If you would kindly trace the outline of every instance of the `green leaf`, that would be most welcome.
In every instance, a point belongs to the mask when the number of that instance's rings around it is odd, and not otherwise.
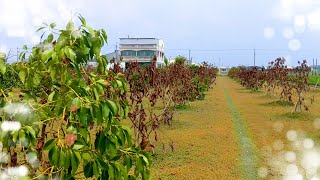
[[[48,97],[48,102],[52,102],[53,100],[54,94],[55,96],[55,91],[54,91],[51,93],[50,94]]]
[[[6,71],[6,63],[4,61],[0,61],[0,72],[4,75]]]
[[[71,61],[75,61],[76,59],[76,55],[74,51],[70,48],[67,46],[66,48],[65,46],[65,51],[64,51],[66,55]]]
[[[72,105],[74,105],[78,107],[79,109],[81,106],[81,102],[79,98],[77,97],[72,100]]]
[[[21,82],[24,84],[25,83],[26,75],[26,71],[25,70],[21,70],[19,73],[19,77]]]
[[[41,55],[41,59],[42,61],[46,61],[49,60],[49,59],[52,55],[53,54],[53,50],[51,49],[46,49]]]
[[[136,162],[135,175],[137,176],[141,173],[142,173],[144,168],[142,160],[138,155],[136,158]]]
[[[36,30],[36,32],[38,32],[47,27],[41,27]]]
[[[93,88],[94,94],[97,101],[99,101],[100,97],[99,99],[99,95],[97,90],[94,86]]]
[[[55,23],[51,23],[50,26],[51,29],[53,29],[57,26],[56,25]]]
[[[51,139],[47,141],[44,146],[44,150],[49,150],[56,145],[56,139]]]
[[[78,17],[80,20],[83,26],[86,27],[86,22],[85,18],[83,18],[80,14]]]
[[[150,176],[150,171],[151,170],[147,169],[142,173],[142,179],[147,180],[151,179]]]
[[[57,146],[53,146],[50,150],[48,156],[49,156],[49,160],[51,164],[52,165],[56,166],[58,165],[59,155],[59,150]]]
[[[84,152],[86,153],[82,153],[82,157],[84,161],[84,162],[88,162],[92,160],[92,158],[90,154],[91,153]]]
[[[100,43],[98,42],[99,43],[94,46],[93,47],[94,54],[97,56],[100,56],[101,50]]]
[[[73,31],[74,29],[74,23],[71,21],[70,20],[67,24],[66,29],[70,31]]]
[[[108,37],[107,38],[107,34],[105,30],[106,29],[103,29],[101,30],[102,34],[103,37],[105,42],[107,43]]]
[[[131,131],[130,128],[124,125],[122,125],[122,128],[126,136],[127,141],[129,146],[131,146],[133,142],[132,137]]]
[[[126,156],[124,160],[124,163],[127,168],[127,171],[131,171],[130,170],[132,166],[132,160],[130,156]]]
[[[107,104],[105,103],[103,103],[102,106],[102,116],[106,119],[108,119],[110,111],[110,110]]]
[[[120,88],[120,93],[123,94],[125,90],[124,89],[122,81],[118,80],[116,80],[119,90]]]
[[[75,174],[79,166],[81,159],[80,153],[77,151],[73,151],[73,155],[71,155],[71,162],[72,170],[72,174]]]
[[[57,71],[56,68],[54,68],[50,70],[50,75],[52,80],[55,80],[56,79],[56,75]]]
[[[54,38],[52,33],[48,35],[47,39],[47,43],[52,43],[53,39]]]
[[[109,173],[109,178],[110,180],[115,179],[114,177],[114,173],[115,171],[112,165],[110,164],[109,163],[108,175]]]
[[[2,52],[0,52],[0,61],[6,61],[6,54]]]
[[[19,134],[19,139],[20,141],[24,141],[26,136],[25,131],[22,129],[20,129]]]
[[[94,106],[95,113],[96,119],[97,117],[97,122],[98,124],[102,124],[103,122],[103,120],[101,108],[100,106]]]
[[[66,131],[68,133],[72,132],[73,134],[77,134],[77,128],[75,128],[75,127],[71,125],[71,126],[68,127]]]
[[[23,48],[23,50],[27,51],[28,49],[26,45],[24,45]]]
[[[109,153],[111,158],[115,157],[117,154],[117,149],[115,144],[111,142],[109,145]]]
[[[70,167],[71,161],[71,154],[69,150],[65,152],[65,159],[64,168],[67,169]]]
[[[98,178],[101,173],[100,174],[100,169],[95,161],[93,164],[93,172],[96,179],[98,179]]]
[[[116,104],[112,101],[111,100],[107,100],[108,105],[111,110],[111,113],[112,111],[113,115],[116,115],[118,112],[118,108]]]
[[[106,148],[105,138],[106,138],[104,134],[101,132],[99,132],[96,136],[95,144],[95,148],[101,151],[102,152],[104,152],[106,150],[105,146]]]
[[[80,121],[82,125],[87,126],[87,125],[88,121],[87,123],[89,112],[90,111],[86,108],[82,107],[80,109]]]
[[[34,73],[33,82],[34,86],[38,86],[40,84],[41,80],[41,79],[40,75],[36,73],[35,75]]]
[[[12,135],[12,140],[15,144],[17,141],[17,140],[19,133],[18,131],[14,131]]]
[[[66,159],[66,154],[62,149],[62,147],[59,152],[59,157],[58,166],[59,168],[63,167]]]
[[[142,155],[140,155],[147,166],[149,165],[149,161],[146,156]]]
[[[35,140],[36,138],[36,134],[35,130],[31,127],[29,126],[25,126],[25,128],[31,135]]]
[[[84,147],[84,145],[78,141],[76,142],[75,142],[72,148],[72,149],[77,150],[78,150]]]
[[[82,128],[80,130],[79,128],[79,133],[84,139],[87,143],[88,143],[90,139],[88,135],[88,131],[86,129]]]
[[[93,176],[94,175],[93,170],[93,164],[94,163],[91,162],[87,163],[84,167],[84,174],[86,178],[89,178]]]

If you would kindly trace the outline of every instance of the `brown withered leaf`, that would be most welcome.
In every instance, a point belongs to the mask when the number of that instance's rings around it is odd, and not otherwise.
[[[74,133],[73,135],[73,132],[69,132],[65,137],[66,145],[67,143],[68,147],[70,147],[74,144],[77,139],[77,137]]]
[[[155,146],[151,144],[150,141],[145,138],[144,137],[140,144],[141,148],[146,151],[150,152],[153,151],[154,147]]]
[[[71,105],[71,109],[70,107],[71,112],[75,112],[80,108],[75,105]]]

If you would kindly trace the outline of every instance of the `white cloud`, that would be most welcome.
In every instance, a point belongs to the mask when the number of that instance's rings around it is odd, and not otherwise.
[[[320,14],[320,8],[318,8],[316,9],[307,15],[307,19],[308,27],[310,30],[320,30],[320,18],[319,20]]]
[[[287,27],[283,29],[282,34],[285,39],[292,39],[294,36],[294,32],[292,28],[288,27]]]
[[[0,45],[0,52],[2,52],[6,53],[8,50],[7,46],[5,45]]]
[[[291,21],[296,15],[309,12],[314,8],[315,1],[319,1],[317,0],[280,0],[274,5],[273,12],[273,17],[274,17],[281,20],[287,21]]]
[[[72,13],[76,13],[79,8],[84,7],[84,0],[68,0],[70,1],[59,0],[55,1],[51,0],[47,1],[37,0],[22,1],[18,0],[2,0],[0,8],[0,29],[6,33],[8,37],[16,37],[23,38],[30,42],[34,41],[34,35],[36,27],[34,26],[41,26],[42,23],[45,22],[49,23],[54,22],[59,25],[60,24],[64,24],[71,19]]]
[[[297,51],[301,48],[301,44],[300,40],[296,39],[291,39],[293,40],[290,40],[288,44],[288,48],[293,51]]]
[[[306,19],[304,15],[295,15],[294,18],[294,28],[296,33],[304,33],[306,28]]]
[[[275,36],[275,32],[274,28],[270,27],[266,27],[264,30],[264,37],[267,39],[271,39]]]
[[[31,43],[34,45],[36,45],[40,43],[40,37],[37,35],[33,35],[31,39]]]

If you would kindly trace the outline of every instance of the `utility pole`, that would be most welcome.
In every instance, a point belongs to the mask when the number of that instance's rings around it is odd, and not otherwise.
[[[17,63],[19,59],[19,50],[17,46]]]
[[[191,50],[189,48],[189,62],[190,62]]]
[[[313,57],[313,65],[312,70],[312,74],[315,74],[315,59]]]
[[[256,57],[256,50],[254,48],[254,65],[255,67]]]
[[[318,67],[317,62],[317,57],[316,59],[316,66],[315,71],[316,69],[316,76],[317,74],[317,65]]]
[[[118,50],[117,41],[116,44],[116,51],[115,49],[116,56],[116,60],[114,61],[118,62]]]

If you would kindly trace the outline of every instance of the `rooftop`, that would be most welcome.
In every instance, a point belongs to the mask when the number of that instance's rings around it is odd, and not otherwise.
[[[157,38],[133,38],[129,37],[131,38],[118,38],[121,40],[126,40],[131,39],[136,40],[140,39],[153,40],[160,40]]]

